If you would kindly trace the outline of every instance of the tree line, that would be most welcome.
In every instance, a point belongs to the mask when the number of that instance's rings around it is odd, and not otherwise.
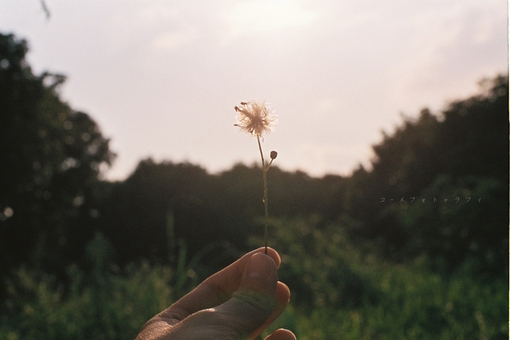
[[[86,113],[75,110],[61,98],[59,91],[65,81],[65,76],[47,72],[36,76],[25,59],[29,44],[11,34],[0,34],[0,272],[3,277],[21,265],[35,266],[65,278],[65,267],[75,262],[86,268],[90,263],[85,251],[88,243],[100,232],[111,245],[111,259],[121,266],[144,258],[156,262],[171,262],[184,246],[189,259],[210,248],[225,253],[247,250],[249,237],[262,233],[261,170],[257,165],[236,164],[228,170],[213,175],[199,165],[166,161],[141,160],[132,174],[125,181],[109,182],[101,176],[116,156],[97,123]],[[367,168],[361,166],[348,176],[327,175],[317,179],[299,171],[288,172],[272,166],[268,179],[270,194],[270,215],[274,218],[315,216],[344,230],[353,242],[393,261],[404,261],[424,255],[438,268],[453,269],[469,260],[475,270],[497,273],[508,268],[508,77],[502,75],[481,82],[479,94],[452,102],[437,114],[424,108],[416,118],[405,118],[402,124],[391,133],[384,133],[382,141],[373,147],[375,156]]]

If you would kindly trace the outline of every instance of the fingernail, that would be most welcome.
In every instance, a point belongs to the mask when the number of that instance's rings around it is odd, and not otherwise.
[[[274,299],[276,292],[278,277],[276,265],[272,258],[262,253],[255,253],[249,260],[245,268],[244,274],[239,289],[241,291],[254,293],[263,293],[264,296],[268,296]]]
[[[246,267],[244,276],[248,278],[257,278],[261,277],[268,278],[272,273],[275,269],[276,265],[272,259],[272,258],[264,254],[260,253],[255,253],[250,259]]]

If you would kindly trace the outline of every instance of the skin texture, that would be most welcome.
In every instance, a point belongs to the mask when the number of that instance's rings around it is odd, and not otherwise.
[[[283,312],[290,299],[290,291],[284,283],[278,281],[277,271],[281,261],[279,254],[273,248],[268,248],[266,256],[262,247],[245,255],[227,267],[209,277],[196,288],[165,310],[155,316],[146,323],[138,336],[136,340],[145,340],[218,339],[232,340],[245,339],[254,339]],[[265,340],[296,340],[294,334],[287,330],[280,329],[268,336]]]

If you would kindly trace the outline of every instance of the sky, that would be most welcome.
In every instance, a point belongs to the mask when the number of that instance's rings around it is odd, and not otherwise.
[[[228,170],[236,163],[252,164],[260,162],[256,138],[238,131],[234,106],[243,101],[262,100],[273,109],[278,118],[276,129],[265,137],[262,144],[266,157],[272,149],[278,151],[278,157],[273,164],[287,171],[301,170],[314,177],[329,174],[348,175],[361,164],[368,166],[373,156],[371,146],[382,141],[383,131],[390,133],[403,122],[403,117],[417,117],[423,107],[438,112],[453,100],[462,99],[477,93],[479,80],[508,72],[507,2],[502,0],[212,0],[86,0],[45,0],[51,14],[47,19],[39,0],[0,0],[0,33],[12,33],[28,41],[30,49],[27,59],[36,74],[46,71],[64,74],[69,78],[61,90],[61,97],[75,109],[88,113],[99,125],[117,156],[113,165],[104,175],[109,180],[123,180],[133,172],[140,160],[150,157],[156,161],[189,162],[203,167],[212,173]]]

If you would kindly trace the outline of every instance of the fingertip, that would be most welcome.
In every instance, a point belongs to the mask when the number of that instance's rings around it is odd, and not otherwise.
[[[285,306],[287,306],[290,301],[290,299],[291,293],[289,288],[285,283],[278,281],[277,285],[276,294],[278,304]]]
[[[297,340],[296,335],[295,337],[294,333],[289,330],[285,329],[278,329],[270,335],[263,340]]]
[[[239,288],[241,290],[250,290],[267,294],[274,297],[276,295],[277,283],[277,269],[275,264],[271,257],[261,253],[255,253],[250,258],[246,266]]]
[[[264,247],[260,247],[253,252],[258,253],[263,253],[271,257],[275,263],[278,269],[280,266],[281,262],[281,258],[278,252],[274,249],[270,247],[267,247],[267,254],[266,252],[266,248]]]

